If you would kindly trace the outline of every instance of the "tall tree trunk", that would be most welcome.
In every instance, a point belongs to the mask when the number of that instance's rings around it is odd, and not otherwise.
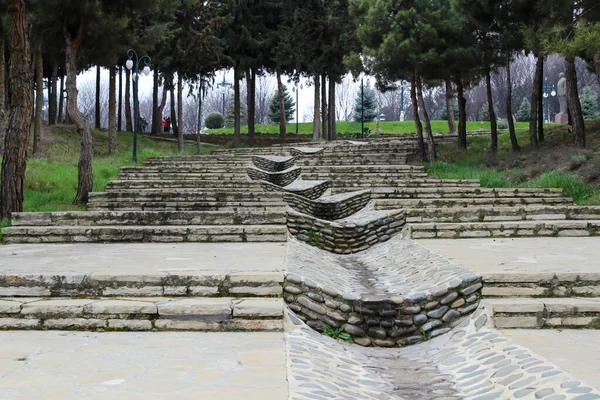
[[[101,102],[100,103],[101,80],[101,70],[100,66],[96,66],[96,86],[95,109],[95,129],[100,129],[101,127],[101,110],[100,106]]]
[[[540,73],[539,86],[538,90],[540,94],[538,97],[538,141],[543,142],[545,138],[544,133],[544,112],[545,114],[544,105],[544,100],[543,96],[544,88],[544,81],[543,77],[544,73],[544,56],[539,56],[538,61],[541,65],[540,68],[541,72]]]
[[[279,123],[280,137],[282,142],[285,141],[286,133],[286,119],[284,95],[284,89],[282,81],[281,72],[277,69],[277,78],[278,90],[279,104],[280,114]]]
[[[498,150],[498,136],[497,121],[496,114],[494,108],[494,103],[492,90],[491,77],[491,73],[488,68],[486,75],[486,85],[488,106],[491,130],[491,151],[496,154]]]
[[[247,72],[247,109],[248,131],[248,141],[250,145],[254,144],[255,134],[255,112],[256,90],[256,77],[254,68],[249,68]]]
[[[330,78],[329,81],[329,140],[333,141],[337,140],[336,117],[336,113],[335,109],[336,105],[335,92],[335,79]]]
[[[315,88],[314,95],[313,121],[313,141],[319,141],[321,138],[321,134],[320,111],[320,78],[318,74],[315,74],[314,79]]]
[[[457,91],[459,111],[458,137],[457,144],[459,149],[467,150],[467,143],[466,110],[466,99],[464,96],[464,85],[462,80],[462,76],[458,75],[455,82],[457,87]]]
[[[594,55],[594,65],[596,74],[598,81],[599,85],[600,83],[600,53]]]
[[[125,88],[125,114],[126,132],[133,132],[132,112],[131,101],[131,71],[128,69],[126,69],[125,74],[125,81],[126,79]]]
[[[537,126],[538,122],[538,113],[543,113],[543,109],[539,109],[539,99],[541,98],[540,83],[543,79],[543,57],[538,56],[537,59],[532,92],[530,106],[529,133],[530,145],[537,150],[538,146]]]
[[[454,113],[453,108],[453,99],[454,99],[451,80],[448,76],[445,81],[446,91],[446,96],[445,94],[446,102],[446,106],[448,118],[448,125],[450,133],[456,133],[457,131]]]
[[[123,98],[123,76],[122,67],[123,66],[119,65],[118,70],[119,81],[118,86],[118,99],[117,122],[117,131],[120,132],[122,131],[122,120]]]
[[[23,195],[28,143],[31,129],[31,116],[33,108],[33,99],[31,89],[31,83],[33,79],[31,67],[30,26],[25,15],[25,0],[11,0],[8,10],[10,29],[9,51],[11,58],[9,65],[10,96],[11,100],[5,142],[5,150],[2,162],[0,194],[0,218],[11,218],[13,212],[23,212]]]
[[[423,163],[427,162],[427,158],[424,140],[423,133],[423,127],[420,119],[419,112],[419,108],[417,96],[417,85],[416,74],[413,74],[411,81],[411,99],[413,111],[413,117],[416,129],[418,149],[420,158]]]
[[[3,153],[4,147],[4,141],[6,118],[6,71],[5,48],[5,38],[3,34],[2,30],[0,30],[0,157]]]
[[[64,123],[64,102],[65,80],[64,71],[61,71],[60,83],[59,96],[58,114],[57,119],[57,123],[61,123],[60,124]]]
[[[577,82],[577,77],[574,57],[565,57],[565,75],[567,82],[567,94],[568,108],[572,117],[572,129],[574,137],[575,146],[582,148],[585,148],[586,144],[584,120],[579,96]]]
[[[116,105],[116,74],[117,70],[115,66],[111,66],[109,69],[109,98],[108,121],[108,155],[114,155],[116,151],[117,144],[117,140]]]
[[[184,144],[183,113],[183,80],[180,74],[178,74],[177,97],[177,110],[178,132],[178,151],[180,154],[184,153]]]
[[[171,132],[175,137],[179,137],[179,131],[177,123],[177,113],[175,97],[175,93],[176,87],[174,83],[174,79],[172,73],[168,79],[168,83],[165,85],[169,87],[170,103],[170,108],[171,128]]]
[[[420,116],[423,120],[425,124],[426,137],[425,138],[425,145],[426,155],[427,161],[431,163],[436,161],[437,157],[431,124],[425,105],[423,97],[422,86],[422,79],[420,75],[418,70],[416,68],[415,72],[416,80],[416,84],[418,107],[420,112]]]
[[[157,71],[154,71],[153,76],[153,83],[152,106],[152,126],[151,131],[153,135],[159,135],[162,129],[162,122],[161,118],[162,116],[158,111],[159,103],[158,105],[159,85],[159,75]]]
[[[198,86],[198,109],[197,132],[197,154],[201,154],[201,135],[200,137],[202,122],[202,109],[203,87],[202,82],[201,80]]]
[[[80,25],[77,35],[74,39],[67,31],[65,34],[66,44],[65,55],[66,53],[67,93],[67,112],[71,120],[75,125],[81,137],[81,153],[78,165],[78,189],[74,202],[87,202],[93,187],[93,173],[92,169],[93,143],[90,124],[86,117],[78,110],[77,67],[77,61],[78,51],[82,43],[83,35],[83,26]]]
[[[168,87],[165,80],[164,82],[163,80],[163,88],[161,101],[158,107],[157,112],[157,116],[159,124],[159,132],[163,132],[162,121],[163,115],[166,104],[168,93]]]
[[[509,134],[511,142],[512,150],[513,152],[518,153],[520,152],[520,147],[517,140],[514,122],[512,102],[512,89],[511,66],[511,56],[513,55],[508,55],[507,58],[506,70],[507,76],[507,91],[506,110],[507,118],[509,129]]]
[[[48,119],[49,125],[56,125],[57,121],[57,84],[58,66],[53,64],[51,79],[50,77],[48,89],[49,97],[48,99],[49,111]]]
[[[42,130],[42,120],[43,98],[43,62],[41,46],[38,46],[35,51],[35,85],[36,89],[35,94],[35,106],[34,127],[33,150],[33,155],[38,156],[41,150]]]
[[[328,119],[327,96],[327,77],[325,73],[321,77],[322,81],[321,86],[321,104],[322,134],[322,138],[329,142],[328,125]]]
[[[240,81],[240,73],[239,66],[234,67],[234,142],[233,140],[234,147],[240,145],[241,137],[241,104]],[[278,78],[280,81],[280,76],[278,73]]]

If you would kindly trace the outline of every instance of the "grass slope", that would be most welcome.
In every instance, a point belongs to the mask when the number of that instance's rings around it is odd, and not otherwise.
[[[72,203],[77,191],[78,177],[78,166],[80,143],[79,136],[72,126],[53,127],[43,146],[43,152],[38,158],[30,158],[27,163],[24,198],[24,211],[55,211],[84,210],[85,206]],[[94,131],[94,155],[93,159],[94,191],[104,191],[108,182],[118,178],[119,169],[123,166],[132,166],[133,134],[124,132],[118,134],[118,142],[116,155],[107,157],[108,140],[106,132]],[[149,156],[177,155],[177,142],[159,141],[138,135],[138,164],[142,164]],[[186,144],[185,149],[185,155],[196,154],[196,145]],[[202,153],[207,155],[209,150],[208,146],[203,146]]]
[[[379,124],[383,134],[396,134],[415,133],[415,127],[413,121],[386,121]],[[336,124],[338,133],[360,133],[361,129],[361,122],[338,122]],[[255,131],[267,134],[279,134],[279,124],[258,124]],[[448,126],[447,121],[431,121],[433,133],[439,133],[448,132]],[[489,130],[490,126],[489,122],[467,122],[467,130],[474,131],[482,129]],[[312,122],[310,123],[299,123],[298,126],[299,133],[304,134],[312,134]],[[233,134],[233,128],[223,128],[219,129],[210,129],[205,132],[209,134]],[[296,132],[296,123],[288,123],[286,132],[291,133]],[[369,122],[364,124],[374,133],[376,128],[376,122]],[[516,129],[528,128],[528,123],[516,123]],[[247,134],[247,125],[241,126],[241,133]]]
[[[453,143],[438,145],[439,161],[425,166],[431,176],[444,179],[480,179],[483,187],[524,187],[563,188],[567,196],[572,197],[577,204],[600,205],[600,121],[587,121],[587,137],[588,145],[586,150],[578,149],[573,146],[571,135],[564,126],[549,126],[546,131],[546,138],[537,151],[528,145],[528,133],[518,133],[518,139],[522,149],[520,154],[514,154],[511,150],[508,133],[499,134],[499,151],[496,155],[489,151],[490,136],[468,137],[468,152],[457,150]]]

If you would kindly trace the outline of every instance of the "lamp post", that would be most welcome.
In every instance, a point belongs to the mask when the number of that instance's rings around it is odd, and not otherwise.
[[[364,138],[364,80],[365,79],[361,78],[361,138]]]
[[[231,83],[226,81],[225,77],[225,73],[223,73],[223,81],[217,84],[217,87],[220,87],[222,92],[222,114],[224,118],[225,116],[225,96],[226,92],[232,85]]]
[[[139,82],[139,70],[140,62],[144,62],[144,67],[142,71],[142,75],[148,76],[151,72],[149,64],[151,63],[151,58],[147,55],[140,58],[134,50],[130,49],[127,53],[128,59],[126,62],[127,69],[131,71],[133,68],[133,79],[134,101],[134,130],[133,153],[133,162],[137,164],[137,134],[139,127],[139,99],[138,94]]]
[[[406,86],[403,80],[401,83],[401,94],[400,113],[400,121],[404,121],[405,119],[404,101],[405,99],[405,90]]]
[[[555,90],[554,85],[548,83],[548,78],[545,78],[543,89],[544,89],[543,97],[545,102],[545,121],[548,122],[550,121],[549,116],[549,98],[550,96],[555,97],[557,94]]]
[[[296,134],[299,134],[299,109],[298,102],[299,94],[298,85],[297,82],[293,88],[292,89],[294,93],[295,91],[296,97],[296,102],[295,104],[296,108]],[[301,83],[300,88],[301,89],[303,89],[303,85]]]

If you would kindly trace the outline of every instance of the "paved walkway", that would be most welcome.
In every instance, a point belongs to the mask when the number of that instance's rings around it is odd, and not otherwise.
[[[445,256],[467,268],[483,274],[503,272],[548,272],[597,274],[600,281],[600,236],[591,238],[529,238],[507,239],[452,239],[418,240],[417,242],[430,249]]]
[[[4,400],[40,398],[46,400],[115,399],[240,400],[283,400],[288,398],[284,333],[129,333],[121,332],[103,333],[53,332],[31,332],[0,332],[0,397]]]
[[[0,246],[0,275],[14,274],[87,275],[97,274],[102,275],[153,275],[184,274],[188,272],[198,271],[223,274],[240,271],[258,271],[265,272],[282,271],[286,247],[284,243],[206,243],[160,244],[54,244],[8,245]]]
[[[527,347],[547,359],[575,377],[588,383],[600,391],[600,333],[596,330],[503,330],[503,334],[522,346]]]

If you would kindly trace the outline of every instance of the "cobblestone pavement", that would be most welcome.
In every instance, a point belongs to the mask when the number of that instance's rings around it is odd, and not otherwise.
[[[464,267],[483,274],[490,272],[549,272],[572,273],[600,273],[600,237],[588,238],[529,238],[507,239],[467,239],[455,240],[451,239],[419,240],[417,242],[435,252],[443,255]]]
[[[282,333],[130,333],[121,332],[101,333],[47,332],[0,332],[0,398],[4,400],[31,399],[57,400],[84,399],[163,399],[274,400],[288,399],[285,362],[285,345]]]
[[[181,274],[187,272],[200,271],[224,273],[235,271],[282,271],[286,247],[285,243],[200,243],[166,244],[155,243],[151,244],[77,244],[8,245],[0,246],[0,275],[13,274],[47,274],[56,275],[81,274],[143,275],[166,275],[170,273]]]
[[[600,333],[596,330],[511,330],[502,331],[504,335],[519,344],[528,348],[553,362],[559,367],[590,384],[600,391]]]
[[[286,335],[288,351],[288,378],[290,382],[290,398],[295,400],[314,399],[421,399],[425,400],[458,399],[484,400],[505,399],[589,400],[600,399],[600,392],[580,381],[531,351],[513,342],[498,331],[487,326],[489,318],[485,305],[450,333],[422,344],[400,349],[362,348],[321,337],[292,316],[291,321],[298,325],[289,328]]]

